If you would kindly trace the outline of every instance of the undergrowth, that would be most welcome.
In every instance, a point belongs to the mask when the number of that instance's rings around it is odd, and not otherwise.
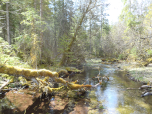
[[[15,66],[25,68],[31,68],[28,64],[24,62],[18,57],[17,56],[14,50],[11,45],[8,44],[8,42],[4,41],[3,38],[0,37],[0,64],[3,64]]]

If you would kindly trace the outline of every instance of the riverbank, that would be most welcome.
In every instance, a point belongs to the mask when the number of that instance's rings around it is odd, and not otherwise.
[[[152,81],[152,67],[150,63],[148,66],[144,66],[137,62],[130,62],[122,61],[124,62],[114,63],[114,65],[116,64],[117,69],[121,71],[122,69],[122,71],[126,71],[127,72],[126,76],[127,76],[132,80],[144,83],[149,83],[149,81]]]
[[[110,65],[114,66],[118,71],[124,71],[122,72],[126,71],[126,73],[127,71],[126,76],[128,76],[131,80],[140,82],[145,83],[149,83],[147,82],[152,81],[152,64],[150,64],[146,66],[145,67],[142,63],[138,62],[128,62],[124,60],[123,62],[123,60],[111,59],[105,59],[103,58],[99,59],[95,58],[97,59],[91,59],[86,62],[88,63],[92,62],[96,63],[100,63],[103,64]]]
[[[147,82],[152,81],[152,64],[150,64],[146,66],[143,65],[139,62],[129,62],[120,60],[112,59],[108,60],[110,59],[106,59],[100,58],[102,59],[98,58],[95,58],[97,59],[92,59],[86,60],[87,64],[90,64],[95,63],[93,64],[97,63],[96,64],[100,63],[102,64],[111,65],[119,71],[124,71],[122,72],[126,71],[126,76],[130,79],[134,81],[145,83],[149,83]]]

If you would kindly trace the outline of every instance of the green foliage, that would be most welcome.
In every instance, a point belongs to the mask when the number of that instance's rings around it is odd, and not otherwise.
[[[152,28],[151,30],[152,17],[151,19],[152,15],[152,4],[150,4],[148,8],[148,11],[145,17],[144,23],[145,27],[144,29],[147,35],[148,34],[150,34],[147,32],[151,32]]]
[[[2,2],[9,2],[9,0],[2,0]]]
[[[104,106],[102,105],[98,107],[100,108],[98,109],[104,109]]]
[[[38,38],[39,35],[40,34],[35,31],[44,32],[45,30],[44,28],[43,30],[39,27],[41,26],[45,26],[45,22],[43,21],[41,21],[41,17],[37,14],[35,9],[30,7],[27,7],[25,11],[20,14],[22,14],[24,18],[21,22],[21,24],[25,26],[26,28],[30,28],[29,29],[25,29],[21,35],[15,38],[16,44],[14,46],[16,49],[17,51],[18,49],[17,50],[18,46],[20,51],[25,55],[24,59],[28,58],[28,62],[31,63],[32,66],[35,67],[37,66],[37,63],[39,63],[39,59],[41,52],[40,53],[41,49],[40,47],[41,43],[40,41],[43,39]]]
[[[110,27],[109,24],[105,23],[107,24],[103,24],[103,33],[106,35],[108,35],[110,31]]]
[[[129,0],[123,0],[124,6],[123,10],[122,11],[120,16],[120,20],[124,22],[127,26],[127,31],[130,29],[136,30],[137,32],[137,30],[141,32],[141,30],[144,30],[140,28],[142,28],[140,24],[143,22],[141,21],[143,18],[143,14],[138,14],[138,7],[137,2],[138,1],[134,0],[130,2]]]
[[[126,57],[122,54],[119,54],[118,59],[120,60],[122,60]]]
[[[146,51],[148,52],[147,53],[151,56],[152,56],[152,50],[150,49]]]
[[[125,6],[125,3],[126,5],[127,0],[121,0]]]
[[[137,55],[137,51],[135,47],[131,49],[130,53],[134,55]]]
[[[20,13],[25,17],[25,20],[24,20],[20,23],[23,24],[31,26],[33,23],[33,21],[37,20],[35,19],[40,19],[40,17],[38,16],[33,8],[27,8],[27,11],[25,12]]]
[[[4,41],[1,37],[0,39],[0,54],[1,52],[0,57],[0,62],[1,64],[5,64],[15,66],[26,68],[30,68],[30,67],[27,63],[23,63],[19,57],[16,57],[16,55],[14,50],[9,44],[8,46],[8,42]]]
[[[40,4],[40,1],[34,0],[22,0],[24,1],[16,0],[11,0],[9,4],[10,18],[10,27],[11,37],[13,42],[12,45],[17,53],[19,57],[23,58],[27,62],[32,64],[43,63],[48,63],[44,61],[54,61],[58,56],[59,60],[63,54],[66,53],[67,58],[71,58],[70,62],[72,61],[81,63],[81,59],[85,60],[83,56],[88,55],[90,50],[91,50],[92,55],[97,56],[102,46],[100,44],[101,33],[100,29],[102,29],[103,34],[101,35],[105,37],[109,34],[110,28],[106,19],[106,16],[103,15],[102,21],[100,16],[101,16],[99,7],[93,7],[99,3],[95,2],[97,1],[91,2],[86,1],[86,6],[84,1],[75,7],[74,4],[75,1],[71,0],[66,1],[58,0],[48,1],[50,0],[42,0],[43,4]],[[4,29],[2,35],[6,40],[7,34],[6,29]],[[88,26],[88,20],[91,19],[92,24],[90,29]],[[3,11],[7,7],[3,1]],[[89,28],[92,32],[89,37]],[[70,52],[65,52],[65,50],[70,50]],[[101,22],[102,22],[103,29],[101,27]],[[87,9],[87,5],[89,10],[85,11]],[[104,9],[102,6],[102,12]],[[6,25],[5,21],[3,21],[5,24]],[[72,41],[73,39],[74,37],[74,41]],[[10,53],[9,51],[6,53]],[[92,3],[89,5],[87,4]],[[2,14],[5,15],[5,13]],[[64,60],[67,61],[69,60]]]
[[[59,39],[59,42],[60,46],[59,50],[62,54],[65,50],[67,50],[69,43],[71,39],[65,34],[62,36],[63,37]]]

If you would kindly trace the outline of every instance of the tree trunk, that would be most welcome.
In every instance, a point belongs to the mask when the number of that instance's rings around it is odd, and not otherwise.
[[[40,21],[40,58],[41,59],[42,52],[43,42],[43,36],[42,25]],[[43,4],[42,0],[40,0],[40,20],[41,22],[42,20],[42,10],[43,12],[42,8],[42,4]]]
[[[10,46],[11,44],[10,32],[9,27],[9,7],[8,9],[9,5],[8,7],[9,3],[10,2],[6,2],[6,15],[7,27],[7,40]]]
[[[100,56],[104,55],[102,53],[102,21],[103,17],[102,13],[103,15],[102,7],[101,5],[101,32],[100,36],[101,34],[100,43],[101,41],[100,45],[101,44],[99,52],[99,56]]]
[[[91,4],[92,4],[92,1],[90,1],[89,4],[86,9],[83,13],[81,18],[80,19],[78,23],[75,31],[70,43],[69,44],[67,48],[67,49],[64,50],[62,58],[60,62],[59,66],[65,65],[66,59],[68,59],[67,54],[68,56],[68,54],[71,50],[72,46],[76,40],[76,36],[78,35],[78,32],[81,26],[86,15],[86,14],[93,8],[89,9]]]
[[[92,33],[91,28],[91,17],[90,19],[90,51],[89,55],[91,55],[92,51],[91,47],[92,49],[92,45],[91,42],[92,44],[91,37],[91,31]]]

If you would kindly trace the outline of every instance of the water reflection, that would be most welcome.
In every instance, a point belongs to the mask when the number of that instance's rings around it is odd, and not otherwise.
[[[97,89],[91,91],[95,91],[96,94],[95,95],[98,101],[101,101],[104,107],[104,112],[101,113],[108,114],[151,114],[152,112],[152,101],[151,96],[148,96],[144,98],[141,98],[141,92],[143,91],[136,89],[138,90],[128,90],[125,88],[138,88],[142,85],[140,83],[134,82],[129,79],[126,75],[126,72],[119,72],[114,69],[111,67],[106,65],[106,67],[102,65],[102,66],[99,67],[103,70],[100,71],[102,76],[105,75],[109,76],[110,77],[110,81],[102,85],[104,86],[100,87],[97,87]],[[91,69],[91,68],[86,71],[87,72],[89,72],[90,76],[99,74],[98,73],[98,69]],[[95,67],[97,67],[96,64]]]

